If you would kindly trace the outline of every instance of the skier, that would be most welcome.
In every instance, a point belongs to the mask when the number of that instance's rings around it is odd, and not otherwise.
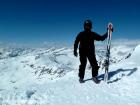
[[[79,67],[79,81],[80,83],[84,83],[84,78],[85,70],[87,62],[87,58],[88,59],[92,68],[92,79],[95,83],[99,84],[97,83],[100,83],[100,79],[99,81],[97,77],[98,75],[98,71],[99,67],[97,63],[97,61],[95,55],[95,47],[94,43],[95,39],[97,41],[102,41],[106,39],[107,37],[107,33],[106,33],[102,36],[100,36],[100,35],[96,33],[91,31],[92,27],[92,22],[90,20],[86,20],[84,23],[84,31],[83,31],[78,34],[74,43],[74,56],[78,57],[76,56],[78,56],[77,49],[79,46],[79,50],[80,62],[81,63]]]

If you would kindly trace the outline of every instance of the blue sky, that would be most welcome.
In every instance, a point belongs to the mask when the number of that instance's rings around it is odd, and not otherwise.
[[[140,11],[139,0],[0,0],[0,42],[4,42],[27,43],[33,43],[54,42],[63,42],[72,44],[76,36],[79,32],[83,30],[83,21],[87,19],[88,19],[92,20],[93,24],[93,31],[94,31],[100,34],[104,34],[106,32],[106,28],[107,24],[111,21],[113,23],[114,27],[113,39],[140,39]]]

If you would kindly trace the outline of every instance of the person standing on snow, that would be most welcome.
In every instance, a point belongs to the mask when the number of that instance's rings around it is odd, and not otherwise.
[[[85,67],[86,69],[87,59],[88,59],[90,64],[92,68],[92,80],[96,83],[98,83],[96,84],[100,83],[100,79],[99,81],[97,77],[98,76],[98,72],[99,66],[98,66],[95,54],[95,47],[94,43],[95,39],[97,41],[104,41],[107,37],[107,33],[106,33],[102,36],[96,33],[91,31],[92,27],[92,22],[90,20],[86,20],[84,23],[84,31],[83,31],[78,34],[74,43],[74,56],[78,57],[76,56],[78,56],[77,49],[79,46],[79,50],[80,62],[81,63],[79,67],[79,81],[80,83],[84,83]]]

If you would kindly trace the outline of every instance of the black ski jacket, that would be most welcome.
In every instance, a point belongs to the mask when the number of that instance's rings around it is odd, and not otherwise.
[[[107,37],[107,33],[106,33],[102,36],[101,36],[98,34],[94,32],[90,31],[82,31],[84,32],[80,32],[77,36],[74,44],[74,52],[76,52],[79,44],[79,53],[90,53],[95,54],[95,47],[94,43],[95,39],[97,41],[102,41],[106,39]]]

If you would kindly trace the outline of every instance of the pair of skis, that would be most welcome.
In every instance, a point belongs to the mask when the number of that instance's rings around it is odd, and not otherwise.
[[[107,43],[106,55],[105,62],[105,66],[104,64],[105,68],[104,81],[107,82],[108,82],[108,73],[110,60],[110,50],[111,44],[111,40],[113,29],[113,25],[114,24],[110,23],[108,25],[107,31],[108,29]]]

